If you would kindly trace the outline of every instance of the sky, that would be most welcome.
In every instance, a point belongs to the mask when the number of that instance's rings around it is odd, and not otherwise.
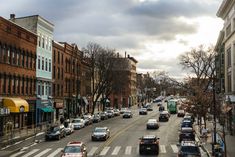
[[[94,42],[104,47],[108,47],[116,50],[120,54],[124,56],[125,52],[137,60],[137,73],[143,73],[158,71],[165,71],[171,77],[178,79],[182,79],[189,75],[189,72],[183,70],[179,63],[178,56],[200,45],[215,45],[220,31],[223,27],[223,20],[217,17],[216,14],[223,0],[14,0],[8,1],[4,0],[0,0],[0,16],[9,19],[10,14],[14,13],[18,17],[34,15],[39,15],[54,24],[54,40],[77,44],[80,49],[86,46],[89,42]]]

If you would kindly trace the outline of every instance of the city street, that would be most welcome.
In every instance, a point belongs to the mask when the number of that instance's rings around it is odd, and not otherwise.
[[[130,156],[134,157],[136,156],[140,156],[138,149],[139,139],[141,136],[150,134],[155,135],[160,138],[160,150],[159,157],[172,157],[177,155],[178,151],[177,142],[178,144],[178,130],[181,119],[175,115],[171,115],[169,122],[159,122],[160,126],[158,130],[146,130],[146,123],[149,118],[154,118],[158,119],[159,114],[158,107],[154,105],[153,111],[149,111],[147,115],[139,115],[138,110],[136,107],[132,109],[133,113],[133,118],[128,119],[124,119],[120,116],[116,117],[90,125],[80,130],[77,130],[72,134],[64,138],[59,141],[43,141],[38,144],[32,146],[21,150],[11,155],[11,157],[15,157],[19,156],[26,157],[37,157],[41,156],[46,157],[59,156],[61,155],[61,151],[68,142],[76,140],[84,142],[87,146],[87,150],[88,156],[107,156],[105,157],[113,156],[117,156],[121,157]],[[107,141],[91,141],[91,135],[92,129],[97,126],[106,126],[110,128],[111,136]]]

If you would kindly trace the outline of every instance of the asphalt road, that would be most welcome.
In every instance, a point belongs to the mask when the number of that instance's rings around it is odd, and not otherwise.
[[[179,124],[182,118],[179,118],[175,115],[171,115],[169,122],[159,122],[160,126],[159,130],[146,130],[146,123],[149,118],[154,118],[158,119],[159,114],[157,106],[153,106],[153,111],[149,111],[147,115],[139,115],[137,107],[132,109],[134,114],[132,118],[128,119],[124,119],[120,116],[116,117],[93,124],[86,127],[80,130],[77,130],[72,134],[58,141],[43,141],[41,142],[25,148],[11,155],[11,157],[49,157],[56,156],[56,157],[61,155],[61,151],[66,145],[70,141],[78,140],[79,141],[83,141],[87,146],[88,156],[100,156],[109,157],[113,156],[118,157],[135,157],[140,156],[138,150],[139,138],[144,135],[153,134],[160,138],[160,150],[159,157],[173,157],[177,156],[178,149],[177,145],[178,141],[178,134]],[[95,126],[106,126],[110,128],[111,136],[107,141],[91,141],[91,132]]]

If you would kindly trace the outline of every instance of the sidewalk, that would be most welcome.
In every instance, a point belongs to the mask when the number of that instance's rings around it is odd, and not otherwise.
[[[213,143],[212,139],[212,135],[214,127],[212,121],[207,121],[207,128],[209,131],[208,135],[207,133],[207,138],[202,138],[200,135],[200,131],[199,127],[196,123],[195,121],[195,130],[197,134],[198,136],[199,134],[199,139],[202,143],[203,148],[207,151],[209,157],[212,157],[212,143]],[[226,134],[225,138],[227,139],[225,139],[227,150],[227,157],[233,157],[235,153],[234,144],[235,146],[235,136],[232,136],[228,134]],[[218,122],[216,123],[217,127],[217,132],[222,132],[222,127]]]

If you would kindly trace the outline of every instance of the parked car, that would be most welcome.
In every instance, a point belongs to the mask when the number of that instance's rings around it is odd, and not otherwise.
[[[181,143],[183,141],[195,141],[195,133],[193,129],[194,128],[188,127],[184,127],[182,128],[181,129],[179,135],[179,143]]]
[[[108,117],[107,112],[101,112],[100,114],[101,120],[105,120],[109,118]]]
[[[158,129],[159,127],[159,125],[156,119],[150,119],[147,121],[146,128],[149,129]]]
[[[112,110],[107,110],[106,113],[107,111],[108,118],[110,118],[114,117],[114,111]]]
[[[120,116],[120,111],[121,110],[117,109],[112,110],[114,111],[114,116]]]
[[[97,112],[95,115],[94,113],[93,122],[93,123],[97,123],[101,121],[101,117]]]
[[[73,125],[69,120],[68,118],[64,123],[64,124],[66,135],[72,134],[74,131],[74,126]]]
[[[147,109],[145,108],[140,108],[139,111],[139,115],[147,115]]]
[[[146,108],[148,112],[149,111],[153,111],[153,109],[151,103],[148,103],[144,105],[144,108]]]
[[[96,127],[93,131],[91,137],[92,141],[99,140],[107,140],[110,136],[110,129],[109,131],[108,127]]]
[[[193,124],[191,120],[183,119],[181,123],[181,128],[185,127],[189,127],[193,128]]]
[[[121,108],[120,113],[121,114],[122,114],[127,110],[129,109],[126,108]]]
[[[83,120],[84,118],[85,125],[89,125],[93,123],[93,116],[89,114],[85,114],[84,116],[83,114]]]
[[[185,115],[185,111],[183,110],[178,110],[177,117],[184,117]]]
[[[55,139],[60,140],[61,138],[66,136],[66,134],[65,130],[64,125],[60,124],[62,125],[54,125],[50,127],[47,131],[45,135],[45,139],[46,141],[49,140]]]
[[[76,118],[72,120],[72,124],[73,124],[75,130],[78,129],[84,128],[85,127],[85,123],[83,119],[79,118]]]
[[[62,152],[62,153],[61,157],[72,157],[70,156],[76,157],[74,156],[79,157],[87,157],[87,150],[86,146],[83,142],[77,141],[71,141],[73,142],[69,142],[61,152]]]
[[[154,135],[146,135],[140,138],[139,147],[139,154],[142,155],[146,153],[150,153],[156,155],[160,154],[159,153],[159,138],[158,138]]]
[[[201,154],[200,149],[196,142],[194,141],[182,141],[180,146],[179,149],[178,153],[178,157],[193,156],[197,157],[201,157]]]
[[[170,117],[170,115],[168,111],[162,111],[161,113],[160,111],[159,120],[160,121],[168,121]]]
[[[128,110],[123,113],[123,118],[132,118],[133,116],[132,111]]]

